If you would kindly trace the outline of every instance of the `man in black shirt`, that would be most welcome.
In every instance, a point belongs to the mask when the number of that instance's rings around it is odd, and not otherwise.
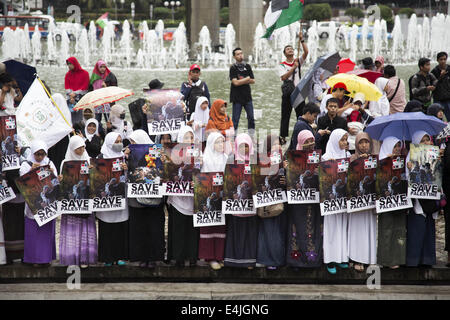
[[[444,109],[445,117],[446,115],[447,120],[450,120],[450,66],[446,64],[448,56],[446,52],[439,52],[437,55],[438,64],[431,72],[437,79],[436,89],[433,92],[433,98],[435,103],[439,103]]]
[[[323,116],[318,119],[318,124],[317,129],[326,131],[320,140],[316,144],[317,149],[321,149],[323,154],[326,150],[326,146],[332,131],[338,128],[343,129],[347,131],[347,123],[346,119],[336,115],[339,107],[339,100],[333,97],[328,99],[326,103],[327,113]]]
[[[248,125],[248,129],[255,129],[253,105],[252,100],[250,84],[254,84],[255,82],[253,72],[249,64],[244,62],[244,56],[241,48],[237,48],[233,50],[233,56],[236,61],[230,68],[229,76],[231,81],[230,100],[233,103],[232,118],[234,129],[237,130],[242,109],[243,106],[247,114]]]

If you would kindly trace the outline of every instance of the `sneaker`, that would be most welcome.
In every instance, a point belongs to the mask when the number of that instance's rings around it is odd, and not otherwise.
[[[329,267],[331,266],[327,266],[327,270],[330,274],[334,274],[333,275],[337,273],[336,267],[335,266]]]
[[[86,265],[82,264],[81,266],[80,264],[80,268],[84,269],[89,267],[87,266],[89,265]]]
[[[347,263],[337,263],[336,265],[341,268],[344,269],[349,268],[349,264]]]
[[[125,266],[127,263],[126,262],[122,260],[118,260],[117,263],[117,265],[121,266]]]
[[[220,270],[221,268],[220,264],[216,261],[212,261],[211,260],[210,265],[213,270]]]
[[[267,270],[275,270],[278,268],[275,266],[269,266],[268,265]]]

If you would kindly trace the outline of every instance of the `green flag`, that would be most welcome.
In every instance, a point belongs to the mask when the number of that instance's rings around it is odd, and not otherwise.
[[[265,19],[265,24],[267,28],[266,33],[262,38],[269,38],[272,34],[274,30],[291,24],[301,19],[303,14],[303,8],[304,0],[291,0],[288,8],[272,12],[271,4],[266,12]]]

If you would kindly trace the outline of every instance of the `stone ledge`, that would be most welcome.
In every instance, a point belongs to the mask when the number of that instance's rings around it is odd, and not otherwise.
[[[264,268],[256,268],[252,270],[225,267],[217,272],[208,267],[188,267],[158,266],[153,269],[143,268],[132,266],[115,266],[109,267],[93,266],[80,271],[83,283],[130,282],[189,282],[256,283],[289,284],[366,284],[369,275],[364,272],[358,272],[352,269],[339,269],[336,275],[329,274],[324,266],[320,268],[307,268],[295,270],[288,267],[283,267],[276,270],[268,270]],[[387,268],[381,268],[381,284],[390,285],[450,285],[450,268],[440,267],[429,268],[401,268],[394,270]],[[70,275],[67,271],[67,267],[61,266],[54,266],[39,268],[21,264],[0,266],[0,283],[65,283]]]

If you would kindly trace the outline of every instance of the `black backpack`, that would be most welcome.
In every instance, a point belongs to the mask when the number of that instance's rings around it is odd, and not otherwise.
[[[188,97],[186,97],[186,103],[190,114],[194,113],[196,104],[198,97],[204,96],[205,90],[205,84],[202,80],[199,86],[192,86],[192,88]]]

